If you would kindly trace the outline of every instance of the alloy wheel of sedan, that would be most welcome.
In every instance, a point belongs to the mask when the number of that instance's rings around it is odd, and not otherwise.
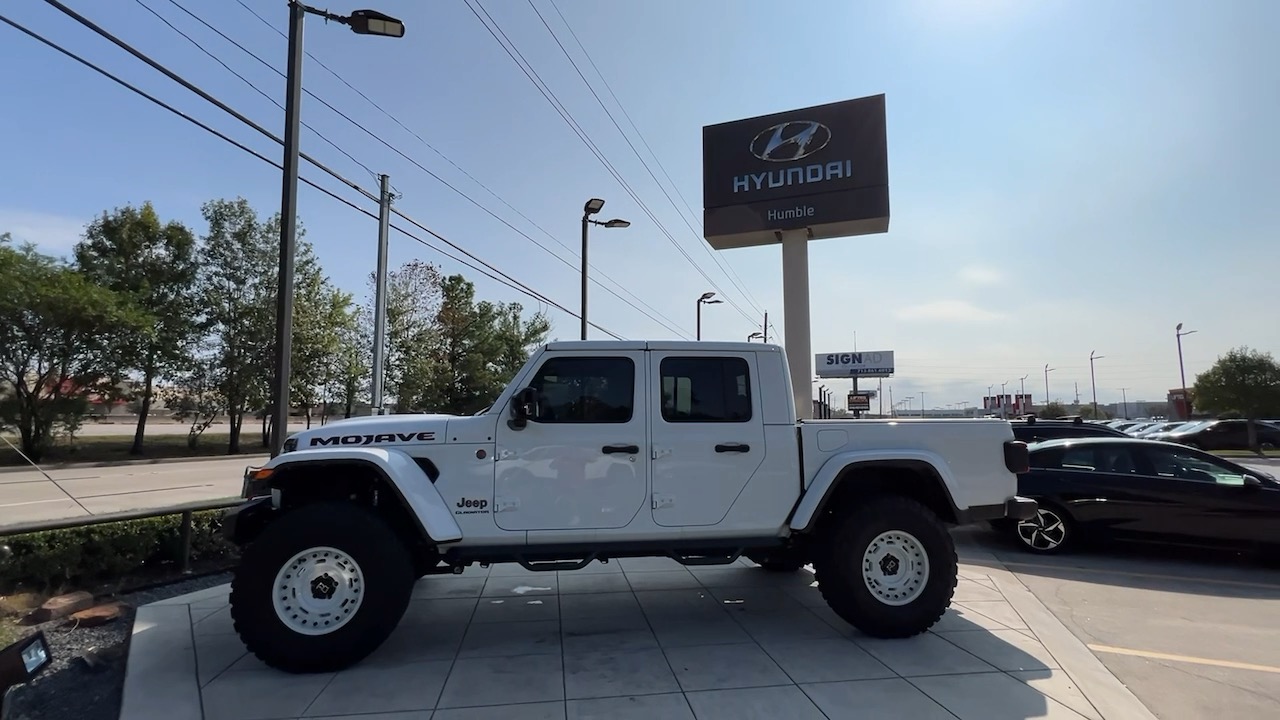
[[[1070,529],[1066,516],[1055,509],[1041,506],[1038,510],[1035,518],[1019,522],[1016,529],[1017,536],[1027,550],[1040,553],[1049,553],[1058,552],[1067,542],[1070,537]]]

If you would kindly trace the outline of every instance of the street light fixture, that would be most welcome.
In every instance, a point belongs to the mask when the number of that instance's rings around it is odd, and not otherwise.
[[[1001,409],[1001,415],[1002,419],[1007,419],[1007,408],[1005,403],[1006,389],[1007,386],[1011,380],[1001,384],[1002,389],[999,401]]]
[[[696,325],[696,339],[701,340],[701,307],[705,304],[719,304],[724,301],[717,299],[712,299],[716,293],[714,292],[704,292],[698,299],[696,305],[697,318]]]
[[[594,224],[608,228],[626,228],[631,224],[627,221],[615,218],[604,222],[593,220],[591,216],[599,213],[605,203],[604,199],[592,198],[587,201],[584,206],[582,219],[581,276],[580,340],[588,339],[588,246],[589,227]]]
[[[304,18],[309,13],[346,25],[357,34],[400,38],[405,34],[404,24],[399,20],[372,10],[357,10],[347,17],[310,7],[294,0],[289,0],[290,15],[286,80],[285,125],[283,140],[284,154],[282,181],[281,217],[278,277],[277,281],[274,416],[271,437],[271,456],[278,456],[283,448],[289,415],[289,391],[291,370],[292,326],[296,237],[298,169],[300,152],[300,107],[302,92],[303,40]]]
[[[763,332],[757,331],[752,333],[746,337],[746,341],[749,342],[756,338],[763,339]]]
[[[1091,383],[1092,391],[1093,420],[1099,419],[1098,414],[1096,392],[1096,383],[1094,367],[1094,361],[1105,357],[1106,356],[1095,355],[1096,351],[1091,351],[1089,360],[1090,360]]]
[[[1197,330],[1182,331],[1183,323],[1179,322],[1175,327],[1180,373],[1180,379],[1183,402],[1183,407],[1188,410],[1187,416],[1189,417],[1189,412],[1190,404],[1187,398],[1187,393],[1181,341],[1181,337],[1187,335],[1194,334]]]
[[[1026,414],[1027,410],[1023,407],[1022,403],[1025,396],[1025,381],[1029,374],[1026,374],[1020,378],[1021,386],[1021,391],[1018,403],[1017,404],[1020,414]]]

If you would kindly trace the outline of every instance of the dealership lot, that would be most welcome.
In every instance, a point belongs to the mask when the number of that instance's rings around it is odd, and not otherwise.
[[[999,560],[1161,720],[1190,720],[1211,717],[1236,718],[1280,718],[1280,570],[1268,568],[1245,556],[1194,549],[1121,546],[1051,557],[1034,556],[1012,547],[990,532],[974,529],[957,530],[957,539],[969,548],[986,550]]]

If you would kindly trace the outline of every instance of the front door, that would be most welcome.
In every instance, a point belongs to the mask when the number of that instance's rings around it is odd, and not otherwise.
[[[649,461],[645,407],[646,388],[645,355],[644,351],[599,354],[577,352],[548,355],[528,383],[540,394],[539,413],[521,429],[512,428],[504,417],[498,424],[496,442],[494,516],[497,526],[506,530],[555,530],[619,528],[628,524],[645,503]]]
[[[651,353],[650,363],[653,453],[653,517],[656,524],[670,527],[715,525],[722,521],[765,457],[764,434],[759,398],[752,385],[756,376],[755,353]],[[796,447],[777,448],[774,452],[796,452]]]

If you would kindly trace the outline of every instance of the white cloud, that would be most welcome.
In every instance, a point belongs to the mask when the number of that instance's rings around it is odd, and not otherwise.
[[[41,251],[47,253],[69,252],[79,240],[88,221],[69,217],[5,208],[0,208],[0,233],[10,232],[15,242],[29,241],[36,244]]]
[[[959,273],[959,279],[968,284],[983,286],[998,284],[1003,278],[1002,273],[998,270],[990,267],[978,265],[963,267]]]
[[[980,308],[962,300],[939,300],[903,307],[895,312],[895,317],[902,321],[935,322],[983,323],[1002,319],[1002,314]]]

